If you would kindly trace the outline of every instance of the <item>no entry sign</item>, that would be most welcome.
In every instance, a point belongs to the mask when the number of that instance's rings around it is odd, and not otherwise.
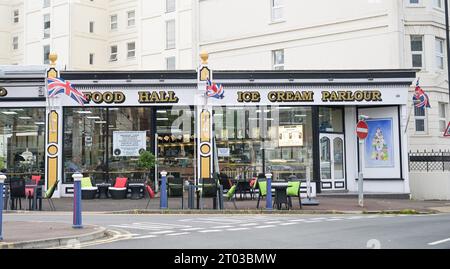
[[[357,125],[356,132],[359,139],[366,139],[366,138],[368,135],[368,126],[366,122],[361,120],[360,120]]]

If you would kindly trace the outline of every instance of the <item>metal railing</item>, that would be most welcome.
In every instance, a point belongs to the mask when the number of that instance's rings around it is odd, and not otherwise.
[[[420,171],[424,172],[424,171],[428,172],[437,171],[450,171],[450,150],[440,151],[437,152],[433,151],[429,152],[425,151],[421,152],[417,151],[418,152],[409,152],[408,157],[409,155],[409,171]]]

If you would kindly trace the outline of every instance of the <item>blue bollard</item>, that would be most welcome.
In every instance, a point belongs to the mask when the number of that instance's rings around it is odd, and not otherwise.
[[[4,184],[6,177],[4,174],[0,173],[0,193],[1,191],[0,200],[0,241],[4,240],[3,239],[2,230],[2,221],[3,209],[4,203],[3,199],[4,191]]]
[[[160,202],[160,208],[163,209],[167,209],[168,205],[167,204],[168,200],[167,202],[167,173],[166,171],[162,171],[161,174],[161,183]]]
[[[83,175],[79,173],[76,173],[72,176],[74,180],[74,185],[73,216],[73,226],[71,226],[75,229],[79,229],[83,228],[82,223],[82,213],[81,192],[81,180],[83,176]]]
[[[271,210],[273,209],[272,204],[272,196],[271,185],[272,175],[271,173],[267,173],[266,176],[267,182],[266,186],[267,185],[266,202],[266,208],[267,210]]]

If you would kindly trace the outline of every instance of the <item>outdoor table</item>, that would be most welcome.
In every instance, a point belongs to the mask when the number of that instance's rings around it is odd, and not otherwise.
[[[287,195],[286,191],[288,187],[288,183],[286,182],[272,182],[271,186],[272,186],[273,189],[275,189],[275,195],[274,204],[278,207],[276,208],[280,210],[283,203],[287,205],[289,205],[288,202]]]
[[[144,188],[144,184],[142,183],[130,183],[132,184],[128,184],[128,186],[131,191],[131,199],[134,200],[141,199],[141,192]]]
[[[103,184],[96,184],[97,189],[98,187],[99,195],[99,199],[105,199],[109,198],[108,191],[111,184],[105,183],[101,183]]]

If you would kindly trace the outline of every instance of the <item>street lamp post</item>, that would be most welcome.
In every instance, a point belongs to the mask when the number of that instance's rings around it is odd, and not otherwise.
[[[446,0],[444,1],[445,11],[445,24],[446,30],[445,28],[446,36],[446,40],[447,58],[447,68],[449,92],[449,102],[450,100],[450,47],[449,40],[450,42],[449,23],[449,11],[448,0]]]
[[[4,240],[3,239],[2,228],[2,221],[3,209],[3,200],[4,188],[4,184],[6,177],[3,173],[0,173],[0,193],[1,191],[0,200],[0,241]]]

